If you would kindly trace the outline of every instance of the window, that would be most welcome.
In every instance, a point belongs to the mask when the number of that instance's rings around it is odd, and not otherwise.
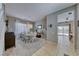
[[[38,25],[37,27],[38,29],[42,29],[42,25]]]

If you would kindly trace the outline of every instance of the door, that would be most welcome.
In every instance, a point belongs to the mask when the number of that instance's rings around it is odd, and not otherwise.
[[[73,37],[74,38],[73,34],[74,34],[72,23],[68,23],[70,24],[62,24],[57,27],[58,31],[58,41],[59,49],[61,50],[62,54],[69,54],[72,47],[73,49],[74,47],[73,43],[74,45],[73,39],[74,41]]]

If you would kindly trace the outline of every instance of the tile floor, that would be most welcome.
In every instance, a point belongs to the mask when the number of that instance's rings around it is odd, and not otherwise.
[[[57,54],[57,44],[55,43],[49,42],[51,41],[46,41],[45,45],[32,55],[35,56],[56,56]]]
[[[26,43],[26,44],[23,42],[19,40],[16,40],[16,47],[11,48],[6,51],[4,55],[7,56],[63,56],[65,55],[61,53],[63,53],[62,49],[59,48],[57,44],[58,43],[54,43],[47,40],[41,39],[37,41],[32,43]],[[74,50],[72,49],[72,45],[71,47],[68,53],[70,53],[67,55],[71,56],[75,56],[76,54]],[[59,52],[59,50],[60,50],[60,51]]]
[[[38,40],[34,42],[30,43],[26,43],[26,44],[20,40],[16,40],[16,47],[11,48],[7,50],[4,54],[6,56],[32,56],[33,54],[34,53],[38,50],[45,44],[45,40],[43,39],[39,39],[41,40]]]

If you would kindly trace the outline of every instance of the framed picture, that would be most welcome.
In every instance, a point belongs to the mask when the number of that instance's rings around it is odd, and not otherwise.
[[[52,28],[52,24],[50,24],[49,27]]]
[[[42,25],[38,25],[37,27],[38,29],[42,29]]]
[[[78,24],[78,28],[79,26],[79,19],[78,22],[77,21]]]

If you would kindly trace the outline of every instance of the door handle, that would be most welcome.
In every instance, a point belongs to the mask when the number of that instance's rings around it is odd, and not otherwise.
[[[69,35],[69,40],[71,41],[73,37],[73,35]]]

